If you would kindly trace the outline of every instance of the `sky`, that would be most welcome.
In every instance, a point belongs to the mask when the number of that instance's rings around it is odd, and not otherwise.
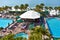
[[[23,4],[29,4],[30,7],[33,7],[37,5],[38,4],[43,3],[47,6],[53,6],[51,7],[60,6],[60,0],[0,0],[0,6],[5,6],[5,5],[9,6],[13,6]]]

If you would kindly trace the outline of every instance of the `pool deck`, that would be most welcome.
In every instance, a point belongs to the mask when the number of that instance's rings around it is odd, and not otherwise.
[[[18,23],[17,22],[18,26],[16,26],[16,28],[12,30],[8,28],[12,27],[13,27],[13,26],[16,22],[15,23],[11,25],[7,28],[6,28],[6,32],[3,32],[5,29],[1,30],[0,32],[0,36],[4,36],[10,34],[10,33],[15,34],[22,32],[24,32],[28,34],[29,36],[30,34],[31,33],[27,30],[21,30],[21,28],[23,23]]]

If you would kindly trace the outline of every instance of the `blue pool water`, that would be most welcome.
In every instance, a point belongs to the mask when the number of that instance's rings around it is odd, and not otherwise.
[[[7,24],[12,24],[13,22],[13,20],[12,19],[0,18],[0,27],[5,28],[9,25]]]
[[[50,33],[51,33],[53,37],[58,38],[60,38],[60,19],[54,18],[50,18],[52,19],[47,19],[48,29],[49,27]]]
[[[15,38],[20,37],[27,38],[28,40],[28,34],[22,32],[20,33],[19,33],[14,36]]]

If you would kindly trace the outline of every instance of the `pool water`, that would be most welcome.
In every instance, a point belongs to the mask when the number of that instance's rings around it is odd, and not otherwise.
[[[21,32],[17,34],[13,37],[15,38],[20,37],[27,38],[28,40],[28,34],[24,33],[25,32]]]
[[[52,19],[47,19],[47,22],[49,30],[53,37],[58,38],[60,38],[60,19],[54,18],[50,18]]]
[[[3,27],[1,28],[6,28],[8,25],[13,23],[13,20],[12,19],[0,18],[0,28]]]

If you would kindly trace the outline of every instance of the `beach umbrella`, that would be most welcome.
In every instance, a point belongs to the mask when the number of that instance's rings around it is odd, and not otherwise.
[[[20,21],[20,23],[23,22],[25,22],[21,19],[16,21],[19,23]]]
[[[17,19],[21,17],[17,16],[16,16]]]
[[[26,19],[35,19],[40,18],[40,13],[39,13],[35,11],[32,10],[28,11],[24,13],[21,15],[20,16],[21,18]]]

